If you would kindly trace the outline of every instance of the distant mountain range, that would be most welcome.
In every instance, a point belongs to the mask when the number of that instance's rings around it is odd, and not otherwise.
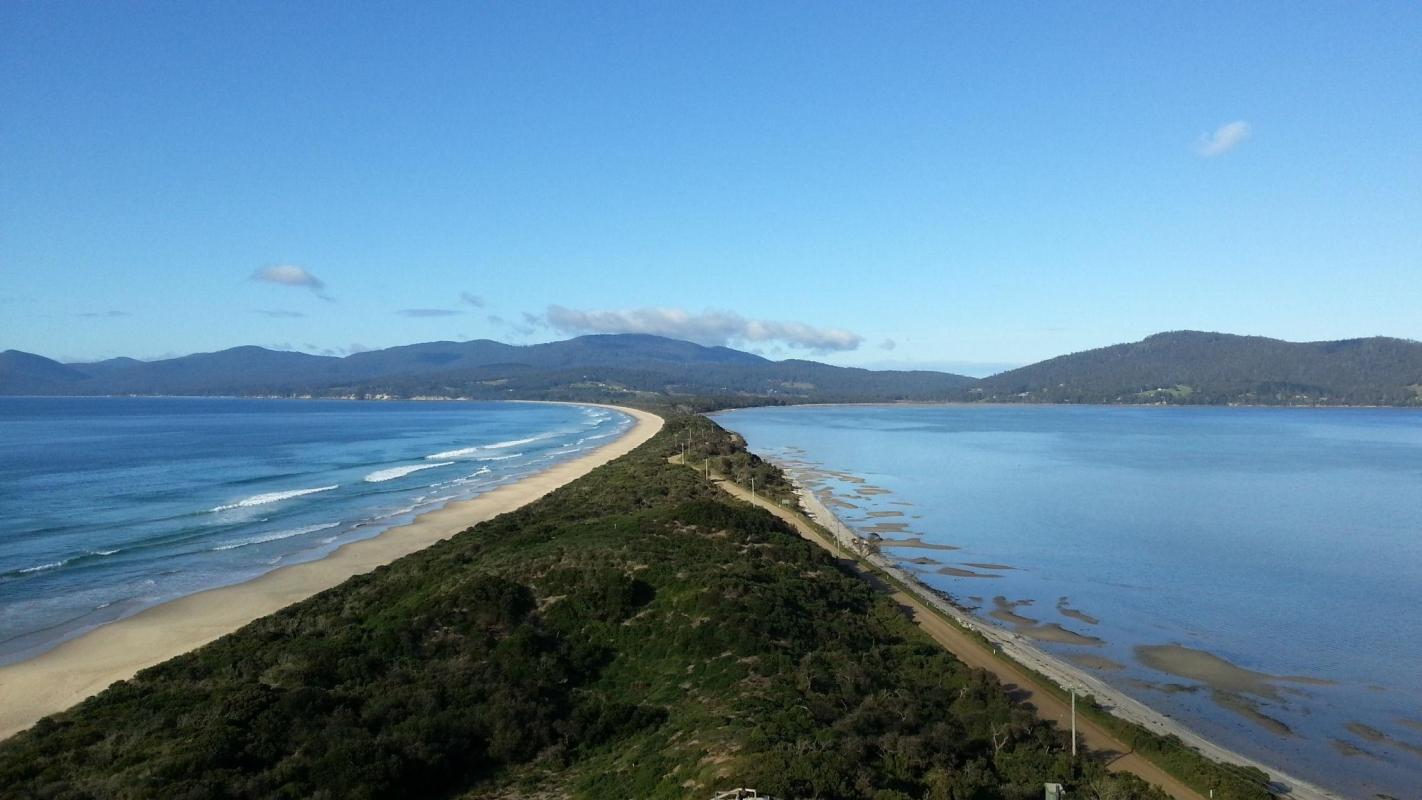
[[[757,397],[802,402],[808,400],[945,399],[974,380],[968,377],[931,371],[871,371],[798,360],[772,361],[746,352],[642,334],[587,335],[563,341],[521,347],[488,340],[424,343],[335,357],[272,350],[251,346],[148,362],[122,358],[92,363],[65,364],[33,354],[11,350],[0,353],[0,394],[126,394],[332,396],[446,396],[484,398],[623,397],[630,393]]]
[[[945,372],[856,369],[803,360],[774,361],[741,351],[640,334],[592,335],[543,344],[518,346],[487,340],[424,343],[336,357],[246,347],[148,362],[125,358],[70,365],[14,349],[0,353],[0,395],[125,394],[566,399],[626,399],[638,395],[699,396],[728,405],[771,402],[930,401],[1307,405],[1311,404],[1422,405],[1422,343],[1385,337],[1328,342],[1292,343],[1268,338],[1184,331],[1157,334],[1143,340],[1059,357],[979,380]]]

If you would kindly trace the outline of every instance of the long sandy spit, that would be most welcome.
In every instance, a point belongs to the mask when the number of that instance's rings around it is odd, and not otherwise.
[[[370,539],[347,544],[321,560],[284,567],[247,582],[194,594],[144,610],[132,617],[106,625],[26,661],[0,668],[0,740],[27,728],[45,716],[67,708],[121,680],[129,679],[141,670],[204,645],[252,621],[461,532],[470,527],[530,503],[643,444],[660,430],[664,420],[653,414],[623,407],[603,406],[632,416],[636,423],[627,433],[590,453],[466,501],[458,501],[421,515],[408,525],[391,528]]]

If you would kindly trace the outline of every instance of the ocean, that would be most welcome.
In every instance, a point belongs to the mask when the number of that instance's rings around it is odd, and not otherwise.
[[[716,415],[718,423],[745,436],[752,450],[780,464],[818,492],[842,520],[863,535],[903,541],[918,537],[931,547],[883,547],[883,552],[990,623],[1035,637],[1039,645],[1222,745],[1348,796],[1416,797],[1422,782],[1422,425],[1422,412],[1408,410],[1038,406],[828,406],[750,409]]]
[[[0,398],[0,665],[32,657],[63,641],[153,605],[199,591],[246,581],[279,567],[319,559],[348,542],[369,538],[450,501],[472,497],[578,456],[626,432],[633,422],[627,415],[603,408],[544,404],[453,402],[377,402],[195,398]]]

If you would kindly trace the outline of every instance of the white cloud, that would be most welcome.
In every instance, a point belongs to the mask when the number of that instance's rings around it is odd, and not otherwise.
[[[325,286],[324,282],[307,270],[299,266],[291,265],[275,265],[262,268],[254,272],[251,279],[257,281],[312,290],[317,296],[327,300],[332,299],[324,292]]]
[[[469,292],[461,292],[460,297],[461,302],[482,309],[485,305],[485,301],[482,296],[475,295]]]
[[[1202,157],[1211,158],[1225,154],[1234,149],[1246,139],[1251,134],[1251,125],[1245,121],[1239,120],[1224,124],[1211,133],[1203,133],[1197,140],[1195,147],[1197,153]]]
[[[819,352],[855,350],[862,342],[864,337],[843,329],[814,327],[803,323],[748,319],[734,312],[714,311],[694,313],[672,308],[647,308],[622,311],[581,311],[554,305],[548,308],[545,318],[550,327],[568,333],[645,333],[687,340],[706,345],[724,345],[747,342],[779,342],[790,347]]]
[[[409,317],[423,318],[428,317],[446,317],[462,315],[464,312],[459,310],[435,308],[410,308],[398,310],[395,313],[402,316]]]

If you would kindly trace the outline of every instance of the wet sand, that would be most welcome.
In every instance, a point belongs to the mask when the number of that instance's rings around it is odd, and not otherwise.
[[[1213,690],[1210,697],[1216,705],[1235,713],[1273,734],[1286,737],[1294,736],[1293,730],[1285,723],[1260,711],[1259,704],[1241,694],[1225,691]]]
[[[881,538],[876,544],[881,548],[907,548],[949,551],[961,549],[956,546],[925,542],[919,536],[905,539],[893,539]]]
[[[522,507],[641,445],[661,429],[664,420],[648,412],[604,405],[631,416],[636,422],[628,432],[588,454],[473,498],[422,514],[409,524],[391,528],[372,538],[347,544],[323,559],[277,569],[248,582],[189,595],[148,609],[132,617],[100,627],[36,657],[0,669],[0,740],[28,727],[41,718],[64,709],[144,669],[212,641],[252,621],[450,537],[491,518]]]
[[[1397,739],[1381,731],[1359,722],[1350,722],[1344,727],[1350,732],[1359,737],[1378,744],[1395,747],[1410,753],[1415,756],[1422,757],[1422,746],[1405,741]]]
[[[991,617],[1007,623],[1013,627],[1014,631],[1033,639],[1063,644],[1087,646],[1100,646],[1105,643],[1102,639],[1077,633],[1063,627],[1057,623],[1043,623],[1039,620],[1024,616],[1016,612],[1017,607],[1033,604],[1030,600],[1009,601],[1000,595],[994,598],[995,610],[989,613]]]
[[[1068,597],[1062,597],[1058,600],[1057,609],[1062,615],[1091,625],[1098,625],[1100,620],[1096,618],[1070,606]]]
[[[1016,627],[1028,627],[1039,624],[1039,620],[1017,614],[1016,609],[1021,606],[1033,604],[1030,600],[1009,601],[1005,596],[999,595],[993,598],[995,610],[989,613],[992,617]]]
[[[1364,757],[1378,759],[1377,755],[1353,744],[1339,739],[1330,739],[1328,743],[1338,752],[1347,757]]]
[[[1245,669],[1209,652],[1172,644],[1168,645],[1146,645],[1135,647],[1135,654],[1138,661],[1149,668],[1172,675],[1198,681],[1218,691],[1253,695],[1274,700],[1279,699],[1279,687],[1274,683],[1287,682],[1314,685],[1330,685],[1334,682],[1305,676],[1277,676]]]
[[[1053,622],[1017,629],[1021,633],[1033,639],[1065,644],[1097,647],[1105,644],[1103,639],[1078,633],[1065,628],[1057,623]]]
[[[1088,653],[1065,655],[1066,659],[1078,665],[1097,670],[1116,672],[1124,670],[1125,666],[1115,661],[1105,657]]]
[[[956,577],[979,578],[998,578],[1003,577],[999,574],[977,572],[950,566],[944,566],[935,571],[939,574]]]

